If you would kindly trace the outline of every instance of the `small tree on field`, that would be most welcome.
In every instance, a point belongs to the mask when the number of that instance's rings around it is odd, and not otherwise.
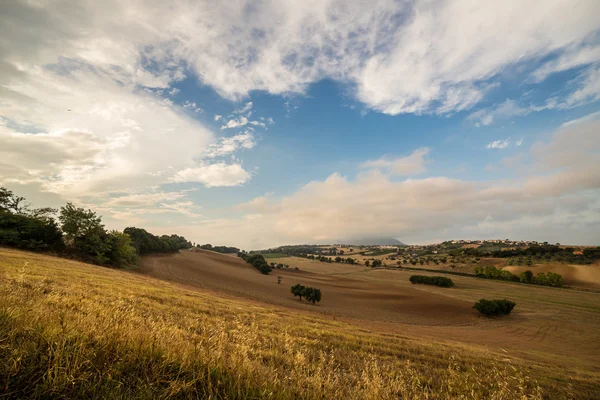
[[[313,288],[311,287],[306,287],[308,288],[304,288],[303,293],[305,297],[308,301],[312,302],[313,306],[316,302],[320,302],[321,298],[321,293],[320,289]]]
[[[277,278],[277,283],[280,284],[281,284],[282,278],[283,277],[279,276]]]
[[[301,301],[304,294],[304,290],[306,288],[302,285],[298,284],[291,286],[291,292],[295,297],[298,296]]]
[[[369,267],[369,263],[370,264],[368,260],[365,261],[365,266],[368,267]]]

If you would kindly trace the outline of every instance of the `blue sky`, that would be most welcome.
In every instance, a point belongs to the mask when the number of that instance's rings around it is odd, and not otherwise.
[[[68,201],[96,210],[111,229],[137,225],[157,233],[177,232],[197,242],[256,248],[282,244],[324,242],[371,236],[392,236],[408,243],[423,243],[455,238],[508,238],[597,245],[600,234],[600,101],[600,7],[596,1],[546,1],[486,3],[469,1],[327,1],[311,2],[174,2],[170,5],[149,1],[63,5],[45,1],[36,6],[20,1],[0,6],[0,183],[38,205],[60,206]]]

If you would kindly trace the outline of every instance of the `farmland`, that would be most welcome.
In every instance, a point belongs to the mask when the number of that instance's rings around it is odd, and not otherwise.
[[[146,397],[199,397],[356,398],[453,398],[469,393],[470,397],[519,398],[524,395],[540,398],[596,398],[600,392],[597,331],[600,326],[600,310],[597,293],[533,286],[456,276],[454,289],[408,283],[409,272],[351,266],[323,263],[285,257],[290,266],[265,276],[239,258],[202,250],[144,257],[139,272],[119,271],[62,259],[13,250],[0,250],[2,345],[3,385],[19,398],[47,391],[67,397],[126,397],[144,392]],[[507,297],[518,303],[514,313],[503,319],[481,317],[471,308],[474,300],[483,297]],[[296,282],[321,288],[324,300],[315,306],[292,297],[289,287]],[[30,384],[31,376],[38,376],[35,386]],[[47,356],[48,364],[35,362]],[[35,331],[34,337],[22,334]]]

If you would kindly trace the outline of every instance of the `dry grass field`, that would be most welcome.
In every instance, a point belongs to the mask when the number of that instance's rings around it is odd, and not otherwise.
[[[511,399],[536,398],[599,398],[600,390],[599,344],[600,310],[599,294],[456,277],[453,290],[409,285],[406,272],[349,267],[348,271],[275,271],[267,277],[236,258],[208,252],[144,258],[139,272],[119,271],[32,253],[0,249],[0,398],[321,398],[476,398]],[[481,297],[507,297],[517,302],[517,309],[506,319],[479,318],[471,308],[472,300]],[[323,303],[313,306],[293,299],[288,287],[297,282],[322,288]],[[284,277],[281,286],[276,283],[276,275]]]

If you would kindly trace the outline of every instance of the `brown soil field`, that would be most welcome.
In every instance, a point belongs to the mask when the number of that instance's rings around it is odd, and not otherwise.
[[[531,267],[523,266],[507,266],[503,268],[517,275],[527,270],[531,270],[534,274],[551,272],[561,274],[566,285],[591,289],[600,289],[600,266],[596,265],[572,265],[554,263],[535,265]]]
[[[400,290],[396,287],[379,283],[370,283],[348,278],[310,272],[304,270],[296,271],[291,268],[276,270],[267,276],[261,274],[249,264],[238,258],[234,258],[210,251],[186,251],[172,256],[156,256],[144,258],[141,264],[141,272],[163,279],[197,287],[217,290],[232,295],[295,308],[312,309],[334,316],[355,318],[377,322],[401,322],[407,324],[430,325],[441,325],[445,326],[471,324],[476,321],[477,315],[469,302],[448,298],[441,295],[431,294],[409,287]],[[327,300],[315,307],[292,296],[290,286],[297,283],[320,288]],[[277,284],[277,275],[282,276],[282,284]]]
[[[543,368],[564,371],[571,375],[600,380],[600,293],[561,289],[457,276],[451,276],[456,286],[450,289],[424,285],[412,285],[407,279],[416,272],[392,270],[373,269],[357,266],[323,263],[303,259],[285,258],[285,263],[300,267],[300,271],[289,269],[275,270],[268,276],[262,275],[251,266],[240,259],[208,251],[194,252],[185,251],[175,255],[144,257],[140,269],[141,273],[186,286],[212,290],[228,296],[281,306],[292,312],[325,314],[333,319],[352,323],[365,329],[425,340],[494,351],[509,359],[516,357]],[[481,298],[507,298],[516,302],[517,306],[510,316],[502,318],[481,318],[472,308],[473,302]],[[296,283],[320,288],[323,294],[322,302],[314,306],[293,297],[289,287]],[[277,275],[282,277],[282,285],[277,284]],[[434,275],[427,272],[417,272],[426,275]]]

